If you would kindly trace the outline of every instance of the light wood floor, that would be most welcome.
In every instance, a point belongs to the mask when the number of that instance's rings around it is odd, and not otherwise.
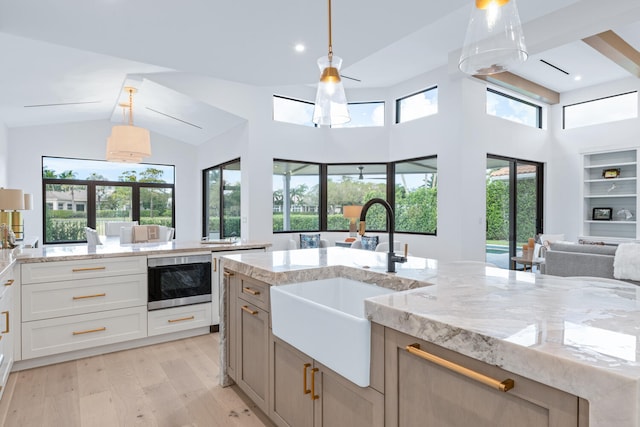
[[[12,373],[5,394],[0,402],[0,425],[9,427],[54,426],[58,427],[141,426],[165,426],[170,427],[193,426],[261,426],[272,426],[262,413],[254,413],[254,405],[235,387],[223,388],[219,386],[218,347],[218,333],[171,342]]]

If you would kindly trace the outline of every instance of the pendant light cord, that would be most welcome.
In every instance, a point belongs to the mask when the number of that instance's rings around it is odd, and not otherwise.
[[[133,126],[133,112],[132,107],[133,99],[133,89],[131,88],[129,88],[129,125],[132,126]]]
[[[328,30],[329,46],[328,57],[330,63],[332,60],[333,53],[332,48],[332,24],[331,19],[332,13],[331,4],[331,0],[328,0],[328,17],[329,15],[328,24]]]

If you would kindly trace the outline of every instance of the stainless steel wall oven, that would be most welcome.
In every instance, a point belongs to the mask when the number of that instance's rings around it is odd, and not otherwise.
[[[148,259],[148,310],[152,310],[207,302],[212,302],[212,289],[211,254],[176,256]]]

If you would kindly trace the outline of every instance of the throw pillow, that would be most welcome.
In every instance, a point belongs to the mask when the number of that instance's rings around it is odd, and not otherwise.
[[[311,248],[319,248],[320,244],[320,235],[319,233],[317,234],[300,234],[300,249]]]
[[[377,236],[363,236],[362,235],[361,240],[362,249],[373,251],[375,251],[379,241],[379,237]]]

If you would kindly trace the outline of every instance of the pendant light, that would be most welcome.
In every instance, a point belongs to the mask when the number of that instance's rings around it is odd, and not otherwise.
[[[328,7],[329,13],[328,26],[329,44],[328,55],[320,57],[317,62],[321,72],[320,80],[318,84],[317,92],[313,116],[313,122],[319,125],[335,125],[347,123],[350,119],[344,87],[341,81],[339,71],[342,64],[342,58],[333,55],[332,44],[331,5],[331,0],[328,0]]]
[[[526,60],[528,56],[526,49],[522,28],[516,5],[516,0],[476,0],[472,11],[459,63],[460,70],[471,75],[488,75],[503,72]]]
[[[133,95],[137,89],[128,86],[124,88],[129,94],[129,116],[128,125],[113,126],[111,136],[107,138],[106,161],[137,163],[141,162],[143,158],[151,155],[150,134],[148,130],[133,125]]]

